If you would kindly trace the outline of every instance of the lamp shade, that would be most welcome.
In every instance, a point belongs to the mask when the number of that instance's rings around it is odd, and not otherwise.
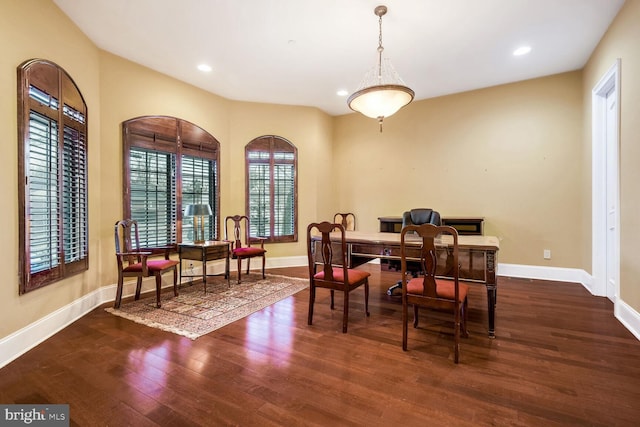
[[[191,204],[186,206],[184,216],[188,217],[199,216],[210,216],[214,214],[209,204]]]
[[[391,116],[403,107],[411,102],[414,97],[414,91],[407,87],[402,85],[378,85],[367,87],[356,92],[349,97],[348,104],[351,109],[371,118],[375,118],[379,119]]]

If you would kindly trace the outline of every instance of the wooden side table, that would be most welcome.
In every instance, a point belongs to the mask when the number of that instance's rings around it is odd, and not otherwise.
[[[226,241],[207,241],[202,243],[183,243],[178,245],[178,249],[180,262],[180,283],[182,283],[182,265],[183,259],[200,261],[202,264],[202,278],[204,286],[204,290],[206,293],[207,276],[214,276],[207,274],[207,261],[220,260],[225,259],[225,272],[224,274],[230,287],[229,263],[230,249],[230,242]],[[186,275],[183,277],[199,277],[201,276]]]

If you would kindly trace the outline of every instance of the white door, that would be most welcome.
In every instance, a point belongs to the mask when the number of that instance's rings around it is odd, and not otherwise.
[[[618,263],[618,249],[619,245],[618,238],[618,179],[619,161],[617,131],[617,100],[616,87],[614,86],[606,95],[605,140],[606,152],[606,207],[607,211],[606,216],[606,295],[611,301],[615,302],[618,290],[618,276],[619,272]]]
[[[589,286],[592,294],[610,298],[616,306],[619,295],[620,277],[620,239],[619,206],[620,201],[619,178],[619,134],[620,70],[621,62],[619,58],[592,89],[592,230],[592,281]]]

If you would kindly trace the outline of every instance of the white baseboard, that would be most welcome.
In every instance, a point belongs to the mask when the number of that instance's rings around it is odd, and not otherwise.
[[[580,283],[593,294],[591,290],[592,277],[586,271],[579,269],[552,267],[510,264],[499,263],[497,272],[499,276],[524,278],[545,280],[571,282],[576,283]]]
[[[0,368],[4,366],[50,337],[103,303],[110,300],[113,301],[115,296],[115,285],[101,288],[86,295],[47,315],[25,327],[1,339],[0,340]]]
[[[27,326],[5,337],[0,340],[0,368],[6,365],[92,310],[105,303],[114,301],[116,290],[116,284],[111,284],[94,291],[47,315]],[[504,276],[580,283],[591,292],[591,277],[585,270],[509,264],[498,264],[498,276]],[[634,336],[640,340],[640,314],[619,298],[615,305],[615,316]],[[293,257],[267,258],[266,268],[275,268],[299,266],[307,266],[307,256],[302,256]],[[135,291],[135,280],[126,282],[123,288],[123,296],[132,296]],[[212,274],[220,274],[224,272],[224,264],[219,261],[207,266]],[[148,278],[143,283],[143,291],[154,290],[154,278]],[[201,274],[201,267],[197,267],[192,269],[194,275]],[[237,264],[231,262],[230,271],[237,271]],[[165,287],[172,286],[165,277]],[[183,277],[183,282],[190,280]]]
[[[639,313],[619,298],[618,298],[616,302],[614,310],[616,318],[640,341],[640,313]]]

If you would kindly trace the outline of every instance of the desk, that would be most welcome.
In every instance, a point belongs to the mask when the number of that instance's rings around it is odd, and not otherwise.
[[[207,277],[207,271],[206,269],[207,261],[225,259],[225,277],[230,287],[229,268],[230,242],[224,241],[207,241],[202,243],[184,243],[178,245],[178,250],[180,262],[180,283],[182,283],[182,263],[184,259],[200,261],[202,264],[202,278],[204,285],[204,290],[206,293]],[[201,277],[197,276],[189,275],[183,277]]]
[[[458,239],[460,271],[459,269],[459,277],[466,282],[482,283],[486,286],[488,299],[488,321],[489,337],[495,337],[495,308],[497,288],[496,274],[497,258],[497,253],[499,249],[499,242],[497,237],[476,235],[459,235]],[[376,258],[383,260],[401,260],[400,233],[380,232],[345,231],[347,245],[349,268],[353,268]],[[444,277],[451,277],[451,266],[447,266],[447,249],[451,246],[453,241],[451,236],[442,236],[438,244],[438,256],[437,275]],[[339,242],[342,235],[338,232],[330,234],[332,241]],[[408,251],[409,260],[419,260],[411,257],[411,251]]]

